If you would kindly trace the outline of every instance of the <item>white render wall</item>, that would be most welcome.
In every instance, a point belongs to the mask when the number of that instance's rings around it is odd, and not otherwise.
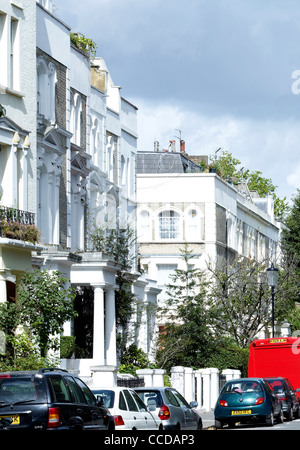
[[[0,53],[1,64],[0,99],[0,103],[5,107],[7,117],[17,124],[21,128],[27,131],[30,142],[30,148],[28,154],[28,173],[26,198],[22,203],[22,207],[28,211],[32,212],[36,212],[36,180],[35,176],[36,158],[36,48],[35,44],[36,30],[36,4],[31,0],[24,0],[21,2],[13,2],[6,0],[1,0],[1,11],[7,15],[6,26],[1,40]],[[18,29],[16,51],[17,62],[15,71],[16,83],[13,89],[9,89],[9,83],[6,77],[6,72],[9,76],[8,52],[10,36],[10,19],[16,19],[18,23]],[[12,204],[7,206],[15,207],[20,205]],[[3,39],[6,34],[6,39]]]
[[[196,268],[205,269],[208,260],[217,261],[218,251],[227,249],[236,252],[240,251],[237,235],[238,224],[242,222],[245,226],[240,234],[241,239],[246,239],[250,241],[251,233],[260,235],[266,243],[270,241],[269,248],[265,248],[271,258],[275,258],[274,250],[279,239],[279,225],[274,218],[269,204],[268,206],[269,214],[262,210],[234,187],[226,182],[215,174],[197,173],[164,174],[137,174],[137,195],[138,209],[137,213],[138,227],[138,240],[141,265],[150,278],[158,280],[158,286],[163,290],[158,298],[159,305],[163,305],[166,298],[166,291],[165,286],[159,282],[159,269],[164,267],[171,266],[186,270],[185,264],[180,251],[186,242],[196,256],[189,262]],[[160,211],[173,209],[179,213],[181,222],[180,227],[181,231],[179,239],[160,239],[158,231]],[[189,240],[186,236],[187,225],[186,214],[190,207],[200,210],[204,213],[204,235],[201,223],[199,223],[198,239]],[[147,239],[141,236],[141,222],[139,218],[141,211],[148,211],[150,218],[150,232]],[[250,243],[247,243],[247,247],[242,256],[249,256]],[[163,325],[166,318],[162,317],[158,320],[158,325]],[[229,220],[232,225],[231,234],[229,239]],[[227,244],[226,241],[226,222],[228,229]],[[259,253],[258,257],[262,257],[260,248]],[[223,235],[222,241],[217,237]]]

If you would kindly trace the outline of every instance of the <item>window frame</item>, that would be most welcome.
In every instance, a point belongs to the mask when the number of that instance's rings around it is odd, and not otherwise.
[[[178,241],[182,240],[182,213],[174,208],[170,207],[171,208],[165,208],[161,210],[157,213],[157,221],[156,230],[157,240],[161,241],[170,242]],[[162,228],[163,224],[163,219],[165,222],[164,228]],[[175,234],[172,236],[173,232]]]

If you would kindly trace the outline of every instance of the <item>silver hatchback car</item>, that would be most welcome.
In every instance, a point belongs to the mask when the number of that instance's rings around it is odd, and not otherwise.
[[[133,388],[153,414],[160,419],[160,429],[169,430],[184,430],[188,429],[193,430],[202,430],[202,420],[195,408],[198,406],[197,402],[191,402],[190,405],[176,389],[168,387],[157,387],[145,388]]]

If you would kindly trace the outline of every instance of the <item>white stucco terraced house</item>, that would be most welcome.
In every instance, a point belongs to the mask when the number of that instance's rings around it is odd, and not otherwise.
[[[272,199],[260,199],[255,192],[249,192],[246,186],[234,186],[214,173],[204,173],[202,167],[194,163],[193,158],[185,152],[161,151],[139,151],[137,163],[138,241],[141,265],[150,278],[156,279],[162,291],[158,298],[158,304],[163,305],[167,295],[165,286],[170,283],[170,275],[178,268],[186,270],[181,250],[186,242],[194,255],[191,264],[196,268],[205,269],[208,259],[215,263],[225,258],[229,262],[236,254],[262,261],[266,259],[274,262],[279,255],[279,239],[281,227],[274,216]],[[163,328],[165,318],[161,317],[157,322],[158,328]]]
[[[60,270],[77,289],[79,301],[84,298],[92,308],[93,330],[89,337],[89,347],[83,338],[82,344],[89,348],[84,357],[62,361],[62,366],[73,369],[91,385],[99,375],[104,383],[115,384],[118,365],[116,344],[115,293],[117,267],[108,255],[91,251],[89,232],[92,223],[105,227],[124,227],[128,224],[136,229],[136,178],[135,167],[137,148],[137,108],[121,96],[121,88],[115,85],[103,58],[97,57],[91,64],[88,55],[70,42],[70,27],[55,16],[52,0],[2,0],[0,7],[0,55],[2,63],[0,74],[0,103],[6,109],[6,115],[0,118],[0,159],[1,205],[5,210],[14,211],[21,220],[33,222],[39,229],[41,236],[38,244],[0,237],[0,302],[14,296],[19,275],[34,269]],[[154,282],[137,272],[136,267],[132,267],[133,289],[137,295],[136,310],[143,304],[156,304],[157,289]],[[154,319],[146,316],[142,322],[132,322],[132,340],[148,352],[152,345],[150,325]],[[64,335],[78,334],[84,320],[82,315],[76,322],[65,324]],[[136,253],[137,249],[133,247],[131,252]]]

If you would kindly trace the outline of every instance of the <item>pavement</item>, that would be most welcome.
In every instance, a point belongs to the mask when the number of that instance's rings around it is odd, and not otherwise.
[[[202,418],[203,428],[204,429],[214,429],[215,423],[214,413],[212,409],[212,411],[204,411],[200,409],[197,409],[197,411],[201,417]]]

